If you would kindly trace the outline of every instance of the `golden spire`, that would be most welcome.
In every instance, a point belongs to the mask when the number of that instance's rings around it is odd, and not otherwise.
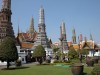
[[[34,33],[34,20],[32,16],[31,21],[29,31],[30,33]]]

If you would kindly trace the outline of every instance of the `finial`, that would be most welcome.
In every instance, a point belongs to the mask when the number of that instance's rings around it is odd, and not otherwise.
[[[43,5],[41,5],[41,8],[43,8]]]
[[[93,38],[91,32],[90,34],[90,40],[94,41],[93,40]]]

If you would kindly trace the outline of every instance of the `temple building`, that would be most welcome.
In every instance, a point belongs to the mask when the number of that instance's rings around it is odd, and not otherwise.
[[[87,49],[89,52],[88,56],[92,57],[93,56],[100,56],[100,45],[95,43],[95,42],[92,37],[92,34],[90,34],[90,39],[88,41],[85,35],[84,40],[83,39],[82,34],[80,34],[79,41],[79,43],[74,45],[75,44],[72,44],[75,50],[77,51],[78,50]]]
[[[2,39],[8,36],[13,37],[11,38],[15,38],[14,35],[14,33],[11,20],[11,14],[12,16],[11,7],[11,0],[2,0],[3,2],[2,3],[2,7],[0,13],[0,42],[2,42],[4,40]]]
[[[46,30],[45,26],[46,28],[45,24],[44,11],[43,7],[41,7],[39,11],[39,21],[38,26],[38,30],[37,32],[34,28],[34,21],[33,16],[31,19],[30,26],[27,32],[20,32],[19,26],[18,29],[17,42],[18,40],[21,46],[21,48],[27,48],[34,49],[36,46],[41,45],[45,48],[50,48],[52,44],[52,43],[51,39],[48,39],[46,34]]]
[[[22,62],[25,63],[27,62],[26,58],[29,52],[33,53],[35,48],[37,47],[35,46],[41,45],[45,48],[46,54],[47,55],[52,55],[53,53],[52,48],[51,50],[52,44],[52,40],[48,38],[47,38],[45,25],[44,10],[42,6],[39,11],[39,19],[38,26],[38,30],[37,32],[34,28],[34,18],[33,17],[31,18],[30,25],[28,31],[24,32],[21,32],[19,26],[18,27],[18,33],[16,38],[17,44],[16,43],[18,51],[20,57],[22,58]]]
[[[36,38],[37,34],[37,33],[34,28],[34,20],[32,16],[30,23],[30,27],[29,27],[28,31],[24,32],[20,32],[19,26],[18,29],[18,33],[16,39],[19,44],[20,44],[21,48],[29,48],[30,49],[31,47],[31,50],[34,45],[34,42]]]

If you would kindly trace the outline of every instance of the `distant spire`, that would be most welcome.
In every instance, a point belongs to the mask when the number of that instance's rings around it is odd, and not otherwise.
[[[43,6],[42,5],[39,11],[39,24],[45,24],[44,12]]]
[[[72,40],[73,44],[76,44],[76,37],[75,28],[73,26],[72,33]]]
[[[11,9],[11,0],[1,0],[3,1],[2,4],[2,9]]]
[[[18,36],[20,32],[19,23],[20,20],[18,18],[18,30],[17,34]]]
[[[60,38],[62,38],[62,26],[60,26]]]
[[[32,16],[31,21],[29,31],[30,33],[34,33],[34,20]]]
[[[76,36],[75,29],[73,26],[72,32],[73,36]]]
[[[62,34],[66,34],[65,23],[63,21],[61,24],[61,29],[62,27],[61,31],[62,29]]]
[[[68,49],[67,41],[66,36],[66,32],[65,23],[62,21],[60,28],[61,35],[60,39],[62,51],[67,51]]]
[[[92,34],[90,32],[90,40],[92,40],[93,42]]]
[[[85,43],[87,41],[87,37],[85,35],[84,39]]]
[[[18,35],[20,33],[19,24],[18,26]]]
[[[80,44],[80,40],[78,35],[78,44]]]
[[[79,38],[80,42],[82,42],[83,41],[83,37],[81,33]]]

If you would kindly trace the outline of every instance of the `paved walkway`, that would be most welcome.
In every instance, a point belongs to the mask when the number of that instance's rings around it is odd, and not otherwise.
[[[6,66],[4,65],[0,65],[0,69],[6,68]]]

